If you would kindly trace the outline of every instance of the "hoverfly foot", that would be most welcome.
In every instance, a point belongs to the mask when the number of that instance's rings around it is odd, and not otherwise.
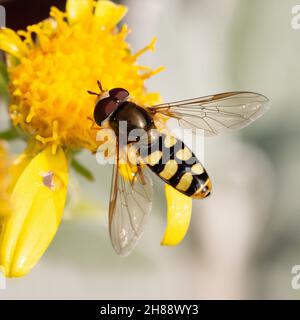
[[[95,122],[93,118],[89,117],[86,118],[93,123],[91,124],[90,129],[91,130],[99,130],[99,129],[95,124]]]

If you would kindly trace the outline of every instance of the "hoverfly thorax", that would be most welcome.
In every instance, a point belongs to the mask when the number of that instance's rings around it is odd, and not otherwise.
[[[109,120],[110,127],[114,130],[116,134],[124,135],[128,136],[133,130],[143,130],[146,132],[153,127],[153,119],[145,109],[139,106],[134,103],[129,101],[124,101],[126,102],[121,103],[120,107],[113,113]],[[120,122],[126,123],[126,127],[121,127]]]

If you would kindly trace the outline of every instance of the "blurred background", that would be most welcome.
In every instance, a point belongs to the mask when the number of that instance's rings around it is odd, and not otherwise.
[[[260,92],[271,99],[271,109],[265,116],[249,127],[235,134],[205,139],[205,164],[213,183],[213,192],[210,198],[203,201],[194,201],[193,214],[188,235],[178,247],[160,247],[166,220],[166,205],[161,181],[155,177],[155,196],[153,212],[145,233],[137,249],[127,258],[117,257],[110,244],[107,228],[107,217],[111,175],[111,166],[99,166],[90,154],[83,152],[79,158],[90,166],[97,179],[92,184],[74,174],[71,179],[69,203],[57,236],[37,267],[25,278],[7,280],[7,289],[0,292],[0,299],[223,299],[300,298],[300,292],[291,288],[292,267],[300,263],[300,199],[299,192],[300,170],[300,95],[299,91],[300,81],[300,32],[291,28],[292,10],[297,1],[245,0],[129,0],[123,1],[130,9],[125,21],[133,31],[128,39],[135,51],[147,44],[154,35],[158,39],[156,52],[142,57],[139,62],[155,67],[165,65],[167,70],[151,79],[148,84],[150,89],[161,93],[165,102],[227,91],[244,90]],[[64,1],[23,1],[1,1],[7,10],[7,26],[18,29],[47,17],[50,5],[56,5],[64,9]],[[6,128],[8,119],[1,105],[1,128]],[[16,153],[23,149],[22,142],[12,144],[11,150]]]

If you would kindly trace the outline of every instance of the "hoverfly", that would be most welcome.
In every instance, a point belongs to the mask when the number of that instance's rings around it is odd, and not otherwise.
[[[201,129],[206,136],[214,136],[243,128],[252,123],[266,112],[268,99],[264,96],[258,93],[242,91],[238,92],[229,92],[170,103],[161,104],[150,107],[142,107],[129,100],[129,92],[123,88],[115,88],[108,91],[103,90],[100,81],[97,82],[101,93],[87,92],[98,96],[94,111],[94,120],[100,128],[105,122],[115,132],[116,137],[127,136],[132,129],[142,129],[147,133],[143,139],[127,142],[132,145],[139,143],[137,150],[138,155],[143,161],[136,163],[129,179],[120,172],[120,153],[126,146],[118,145],[120,140],[116,139],[116,159],[113,172],[109,211],[109,233],[112,244],[116,252],[121,255],[127,255],[133,250],[144,230],[145,221],[151,210],[152,205],[153,187],[151,177],[148,172],[147,167],[165,182],[184,194],[193,198],[202,199],[208,196],[211,190],[211,183],[207,172],[191,150],[181,141],[170,134],[152,133],[155,128],[155,116],[160,115],[170,118],[176,118],[181,127],[191,129],[196,133],[196,129]],[[123,120],[127,122],[127,130],[120,132],[120,124]],[[163,162],[164,154],[168,153],[168,160]]]

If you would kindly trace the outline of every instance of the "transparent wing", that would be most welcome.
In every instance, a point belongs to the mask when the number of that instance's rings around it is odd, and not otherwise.
[[[214,135],[218,135],[242,128],[247,126],[264,114],[268,108],[268,99],[264,96],[257,93],[249,92],[229,92],[210,96],[157,105],[149,109],[154,113],[158,113],[177,119],[181,127],[192,129],[195,134],[197,129],[203,130],[205,135],[209,136]]]
[[[152,207],[153,187],[152,181],[147,168],[142,169],[139,165],[135,167],[137,172],[132,172],[128,164],[119,164],[118,161],[114,166],[109,215],[109,229],[111,241],[116,252],[120,255],[124,256],[129,255],[134,248],[143,233],[145,224]]]

